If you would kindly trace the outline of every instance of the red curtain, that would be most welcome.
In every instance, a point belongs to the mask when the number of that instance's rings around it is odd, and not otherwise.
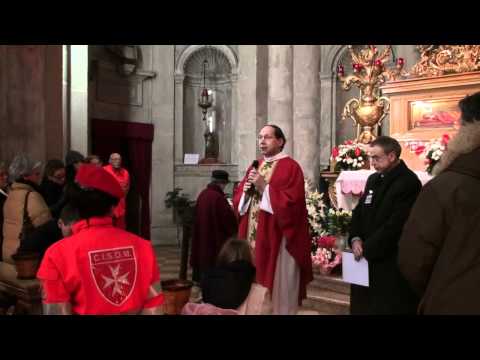
[[[146,124],[107,120],[93,119],[92,124],[92,149],[93,153],[101,157],[104,161],[108,161],[109,155],[114,152],[120,153],[123,158],[123,166],[130,172],[131,178],[131,182],[135,182],[135,186],[140,197],[142,205],[141,210],[141,216],[140,235],[146,239],[150,239],[150,209],[149,196],[151,176],[152,150],[152,146],[154,131],[154,126],[150,124]]]

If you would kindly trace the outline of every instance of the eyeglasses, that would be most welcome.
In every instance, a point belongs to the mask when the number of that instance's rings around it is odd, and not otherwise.
[[[273,136],[268,136],[270,135],[263,136],[259,135],[257,139],[260,141],[263,139],[268,140],[276,138]]]

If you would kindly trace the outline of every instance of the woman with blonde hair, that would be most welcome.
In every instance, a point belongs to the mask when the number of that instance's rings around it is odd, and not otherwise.
[[[4,206],[4,219],[3,234],[4,236],[2,250],[3,261],[13,263],[12,255],[16,252],[19,246],[22,229],[28,227],[24,225],[24,220],[33,227],[37,227],[45,223],[51,219],[51,213],[40,192],[39,187],[41,178],[42,163],[33,161],[28,155],[20,154],[15,157],[9,167],[9,174],[13,182],[7,199]],[[24,214],[29,217],[24,219]]]

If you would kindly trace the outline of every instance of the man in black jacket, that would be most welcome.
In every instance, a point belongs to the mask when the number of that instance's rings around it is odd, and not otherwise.
[[[418,178],[405,164],[400,158],[401,146],[395,139],[385,136],[381,136],[371,143],[370,151],[372,164],[377,172],[369,177],[363,194],[353,212],[349,241],[356,259],[363,257],[369,262],[369,287],[351,285],[351,314],[415,314],[418,303],[418,299],[401,274],[397,265],[398,249],[398,243],[405,223],[422,186]]]

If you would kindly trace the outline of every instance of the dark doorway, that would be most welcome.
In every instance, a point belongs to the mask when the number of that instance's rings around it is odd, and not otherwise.
[[[92,119],[92,153],[99,156],[105,164],[108,164],[109,157],[111,153],[117,152],[121,154],[123,166],[130,172],[130,190],[126,200],[127,206],[127,212],[126,216],[127,230],[137,234],[147,239],[150,239],[150,195],[152,148],[154,129],[153,125],[128,122]]]

